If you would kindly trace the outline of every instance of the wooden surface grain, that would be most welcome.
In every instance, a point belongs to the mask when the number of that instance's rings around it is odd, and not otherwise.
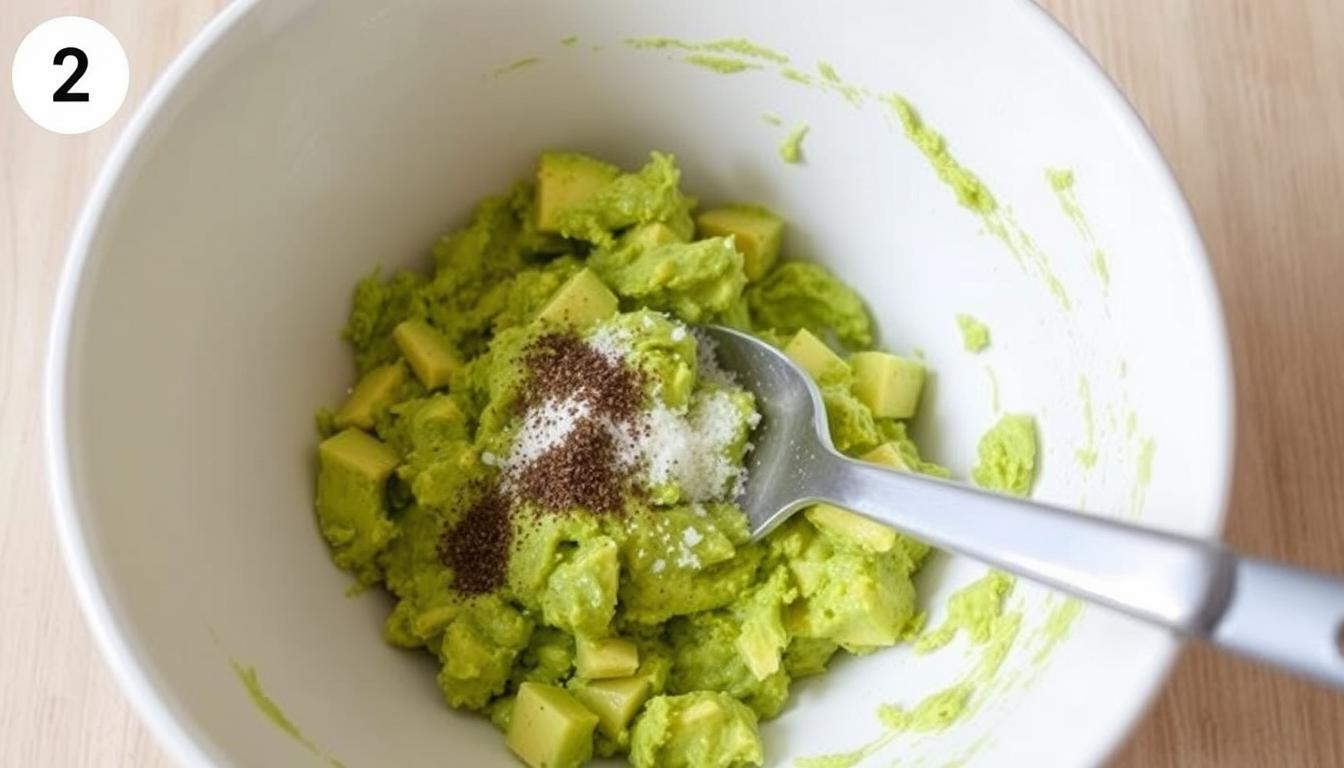
[[[1156,135],[1192,204],[1223,291],[1239,382],[1237,471],[1227,539],[1241,550],[1344,572],[1344,215],[1344,3],[1331,0],[1042,0],[1110,72]],[[52,528],[41,459],[40,372],[50,302],[71,224],[101,159],[152,79],[225,0],[7,0],[0,5],[0,52],[7,63],[22,36],[45,18],[74,13],[98,19],[122,39],[131,61],[132,81],[127,103],[113,123],[82,137],[47,134],[22,117],[7,91],[0,95],[0,500],[0,766],[154,766],[168,763],[130,710],[94,651],[63,571]],[[1153,709],[1114,762],[1118,766],[1344,766],[1344,698],[1200,649],[1188,651]]]

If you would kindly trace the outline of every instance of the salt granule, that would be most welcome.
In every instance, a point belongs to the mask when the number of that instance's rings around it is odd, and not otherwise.
[[[592,405],[585,399],[571,397],[561,400],[549,399],[528,411],[504,464],[507,469],[518,469],[528,466],[548,451],[563,442],[574,429],[578,422],[589,415]]]

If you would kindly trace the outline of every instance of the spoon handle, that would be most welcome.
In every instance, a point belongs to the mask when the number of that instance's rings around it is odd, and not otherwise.
[[[962,485],[834,456],[815,499],[832,502],[940,547],[955,551],[1089,600],[1334,686],[1344,688],[1344,580],[1284,565],[1239,557],[1217,544],[1088,515],[1022,498],[999,495]]]
[[[1236,557],[1231,595],[1217,621],[1205,638],[1219,646],[1336,687],[1344,688],[1344,580],[1294,567],[1247,557]]]

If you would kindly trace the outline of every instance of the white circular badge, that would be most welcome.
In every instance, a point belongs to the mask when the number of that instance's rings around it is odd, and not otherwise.
[[[105,124],[119,109],[127,93],[129,82],[129,66],[125,52],[116,37],[102,25],[88,18],[70,16],[50,19],[33,29],[18,46],[12,65],[12,85],[16,100],[30,119],[47,130],[63,134],[78,134],[93,130]]]

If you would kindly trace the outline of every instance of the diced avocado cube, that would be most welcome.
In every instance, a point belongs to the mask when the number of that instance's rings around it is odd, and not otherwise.
[[[398,463],[398,456],[393,450],[378,440],[356,429],[347,429],[321,443],[319,447],[319,457],[323,468],[340,469],[370,484],[381,485],[389,476]]]
[[[857,353],[851,356],[849,362],[854,371],[853,392],[858,399],[869,407],[875,417],[904,419],[915,416],[925,376],[924,368],[920,363],[884,352],[869,351]]]
[[[598,716],[598,731],[613,739],[620,740],[622,734],[651,693],[651,684],[645,677],[623,677],[591,682],[574,691],[574,696],[587,708]]]
[[[763,207],[750,205],[733,205],[702,212],[695,217],[697,236],[701,238],[733,236],[736,248],[744,257],[744,271],[748,281],[758,280],[772,267],[779,255],[784,224],[781,219]]]
[[[614,315],[618,309],[618,299],[596,274],[586,268],[577,273],[559,288],[538,314],[538,319],[551,324],[579,328]]]
[[[415,615],[412,621],[412,626],[417,636],[423,638],[432,636],[442,631],[460,612],[460,606],[455,604],[444,606],[438,606],[427,610]]]
[[[581,704],[570,694],[561,688],[537,683],[525,682],[520,685],[513,707],[505,744],[526,764],[532,768],[576,768],[591,759],[593,750],[593,734],[600,718]]]
[[[668,244],[686,242],[675,230],[661,222],[652,222],[647,224],[633,227],[625,232],[620,239],[620,245],[625,246],[634,245],[646,249]]]
[[[407,320],[396,326],[393,332],[394,340],[415,373],[425,387],[431,390],[447,386],[452,375],[462,367],[456,354],[442,335],[424,321],[416,320]]]
[[[319,446],[319,468],[316,499],[316,507],[321,531],[331,546],[334,560],[338,566],[355,574],[362,584],[377,582],[380,574],[375,558],[392,538],[395,530],[387,515],[384,488],[386,481],[399,462],[398,454],[386,445],[358,429],[349,428],[321,442]]]
[[[786,355],[806,371],[815,379],[819,379],[828,372],[848,369],[849,365],[834,352],[828,345],[806,329],[800,329],[785,346],[783,350]]]
[[[903,456],[894,442],[888,442],[880,445],[860,457],[861,460],[882,465],[887,467],[904,471],[912,471],[904,456]]]
[[[882,553],[890,551],[896,544],[897,534],[894,530],[848,510],[828,504],[816,504],[806,510],[805,515],[808,521],[820,529],[843,540],[859,545],[871,552]]]
[[[781,623],[776,628],[760,622],[746,625],[735,641],[735,645],[748,669],[757,680],[764,680],[779,669],[782,649],[788,638]],[[777,634],[771,630],[778,630]]]
[[[555,233],[559,231],[560,221],[565,212],[583,203],[621,174],[619,168],[582,154],[566,152],[548,152],[541,155],[537,168],[536,199],[537,230],[544,233]]]
[[[406,373],[404,365],[399,362],[393,364],[381,366],[370,371],[362,377],[344,403],[334,416],[334,425],[339,429],[353,426],[366,430],[372,429],[376,413],[391,403],[405,380]]]
[[[576,660],[576,671],[579,676],[591,680],[610,678],[627,677],[633,675],[639,667],[639,655],[637,646],[628,639],[610,637],[612,638],[592,639],[580,638],[577,643]]]

